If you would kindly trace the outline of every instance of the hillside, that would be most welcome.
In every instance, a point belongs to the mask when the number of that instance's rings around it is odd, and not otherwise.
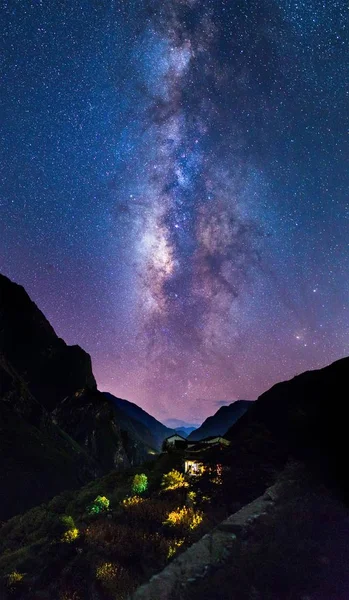
[[[325,484],[302,464],[295,462],[288,465],[278,478],[277,482],[266,489],[264,494],[252,501],[223,521],[177,558],[146,584],[138,588],[131,600],[152,600],[157,597],[166,600],[279,600],[344,600],[348,599],[349,577],[347,566],[349,558],[348,536],[349,532],[348,510],[330,487]]]
[[[148,444],[149,446],[160,450],[163,442],[165,438],[170,436],[174,431],[164,425],[136,404],[123,399],[118,398],[109,393],[104,392],[104,396],[110,400],[120,411],[131,419],[132,419],[134,424],[138,423],[139,428],[143,427],[140,433],[143,439],[147,439],[149,435]]]
[[[64,489],[80,486],[102,472],[98,465],[89,457],[84,449],[77,444],[51,420],[50,415],[36,399],[32,396],[25,383],[6,361],[0,355],[0,451],[1,455],[0,468],[0,519],[4,519],[48,499]]]
[[[349,359],[343,359],[321,370],[303,374],[290,381],[278,384],[261,396],[251,408],[227,433],[232,445],[224,449],[213,448],[205,454],[206,471],[199,477],[186,478],[182,475],[184,456],[180,451],[160,455],[155,461],[121,473],[113,472],[74,492],[67,492],[49,502],[5,523],[0,533],[0,591],[7,600],[17,591],[21,600],[31,600],[33,591],[38,597],[60,600],[64,598],[93,598],[97,600],[122,600],[174,559],[174,563],[137,591],[134,598],[148,600],[161,596],[163,600],[190,600],[195,597],[212,598],[219,584],[222,598],[267,598],[282,600],[294,600],[288,582],[299,581],[299,590],[305,593],[313,587],[325,585],[326,592],[344,594],[346,569],[340,560],[336,566],[336,574],[328,576],[325,584],[317,566],[320,559],[332,560],[346,546],[337,534],[343,530],[347,513],[342,500],[349,473],[342,466],[348,431],[348,406],[347,389]],[[337,402],[336,416],[329,417],[327,399],[331,389]],[[134,477],[140,473],[147,484],[140,490],[134,489]],[[106,509],[91,510],[99,495],[106,504]],[[307,564],[307,578],[299,576],[299,567]],[[320,595],[316,600],[328,600]],[[180,472],[171,475],[173,468]]]
[[[238,400],[227,406],[223,406],[213,415],[207,418],[198,429],[191,432],[188,436],[188,441],[196,441],[210,436],[223,435],[252,405],[251,401]]]
[[[86,449],[89,454],[100,466],[105,473],[113,469],[124,469],[136,464],[140,464],[150,456],[155,454],[154,439],[150,431],[141,424],[129,417],[119,409],[103,394],[97,390],[89,390],[80,392],[63,400],[52,413],[54,421],[75,440],[78,444]]]
[[[43,314],[29,297],[23,287],[14,283],[0,273],[0,353],[26,383],[29,390],[36,399],[49,411],[55,408],[61,400],[81,389],[96,390],[96,383],[93,375],[90,356],[78,346],[69,346],[57,336],[54,330]]]
[[[166,428],[134,405],[132,411],[140,415],[141,421],[135,419],[108,397],[97,390],[89,355],[78,346],[69,346],[59,338],[45,317],[21,286],[0,275],[0,418],[2,459],[0,468],[2,501],[0,505],[0,518],[5,518],[47,499],[62,490],[78,487],[91,479],[112,469],[122,469],[141,463],[155,453],[162,435],[166,436]],[[154,431],[145,425],[145,420]]]
[[[232,447],[237,448],[238,444],[251,437],[264,432],[267,439],[279,448],[280,452],[305,460],[321,464],[321,468],[327,470],[342,488],[343,493],[348,494],[348,457],[347,447],[349,404],[349,358],[343,358],[319,370],[308,371],[288,381],[278,383],[261,395],[246,414],[240,418],[238,422],[229,429],[225,436],[232,441]]]
[[[231,516],[179,557],[161,573],[137,590],[131,600],[151,600],[161,594],[162,600],[222,599],[291,600],[302,598],[320,600],[348,598],[349,582],[347,571],[348,551],[348,489],[349,475],[347,446],[349,417],[349,357],[318,370],[304,373],[291,380],[277,384],[260,396],[250,409],[225,434],[232,444],[220,457],[223,473],[217,503],[230,502]],[[212,451],[211,464],[217,461],[218,455]]]

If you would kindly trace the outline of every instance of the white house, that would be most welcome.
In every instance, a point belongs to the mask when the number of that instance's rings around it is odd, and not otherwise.
[[[221,436],[211,436],[200,441],[200,443],[211,445],[221,444],[227,446],[231,445],[230,444],[230,441]]]
[[[176,443],[179,442],[186,442],[186,439],[180,435],[176,433],[174,434],[173,434],[164,440],[164,444],[165,444],[171,447],[171,446],[175,447]]]

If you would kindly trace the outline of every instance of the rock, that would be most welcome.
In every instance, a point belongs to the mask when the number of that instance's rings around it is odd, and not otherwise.
[[[154,437],[144,424],[138,422],[127,414],[110,399],[97,390],[89,355],[78,346],[69,346],[59,338],[45,317],[21,286],[0,275],[0,429],[5,431],[0,440],[1,459],[0,474],[7,483],[0,485],[0,518],[6,518],[49,499],[63,490],[81,486],[93,478],[114,469],[123,469],[140,463],[149,458],[149,451],[154,452],[152,444]],[[142,418],[146,419],[146,413],[142,410]]]

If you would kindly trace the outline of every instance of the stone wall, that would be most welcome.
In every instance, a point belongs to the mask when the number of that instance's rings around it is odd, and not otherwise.
[[[253,527],[256,521],[273,509],[274,503],[278,496],[279,482],[266,491],[264,495],[258,498],[228,518],[175,559],[161,572],[152,577],[149,582],[138,588],[130,600],[180,600],[185,594],[185,588],[204,577],[219,564],[223,562],[234,552],[234,546],[239,538],[248,536],[248,530]]]

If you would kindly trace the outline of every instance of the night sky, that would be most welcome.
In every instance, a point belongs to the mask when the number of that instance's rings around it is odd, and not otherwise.
[[[308,369],[318,368],[349,353],[349,283],[348,12],[345,0],[164,0],[156,3],[145,0],[12,0],[2,1],[0,219],[0,271],[23,286],[68,344],[78,343],[91,354],[98,387],[137,403],[162,420],[173,416],[196,423],[233,399],[254,399],[274,383]]]

